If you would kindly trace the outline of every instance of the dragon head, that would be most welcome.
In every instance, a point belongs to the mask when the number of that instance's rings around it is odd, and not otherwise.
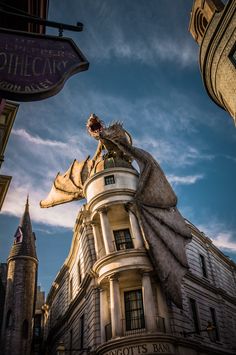
[[[99,136],[100,134],[100,138],[108,140],[113,142],[114,143],[121,140],[124,142],[128,142],[127,143],[132,145],[132,139],[130,135],[123,127],[122,123],[118,122],[113,122],[107,127],[100,131]]]
[[[104,122],[101,120],[100,120],[98,116],[97,117],[94,113],[92,114],[91,114],[88,120],[86,125],[88,133],[94,138],[98,140],[100,139],[100,134],[105,128]]]

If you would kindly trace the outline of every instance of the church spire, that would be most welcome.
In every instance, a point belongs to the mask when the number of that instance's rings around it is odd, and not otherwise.
[[[25,211],[29,212],[29,193],[27,196],[25,208]]]
[[[35,243],[35,236],[32,230],[32,228],[29,210],[29,195],[28,195],[26,200],[25,209],[14,237],[14,242],[10,252],[9,258],[12,258],[16,256],[30,256],[36,259],[37,259]]]

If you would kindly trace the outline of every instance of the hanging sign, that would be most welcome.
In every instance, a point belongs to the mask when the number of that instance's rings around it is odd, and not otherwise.
[[[89,64],[87,60],[75,43],[69,38],[35,34],[17,31],[7,30],[0,28],[0,97],[18,101],[29,101],[45,99],[58,93],[62,88],[67,79],[74,74],[88,69]]]

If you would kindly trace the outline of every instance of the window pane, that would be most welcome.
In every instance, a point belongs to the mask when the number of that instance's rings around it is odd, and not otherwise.
[[[197,310],[196,301],[194,299],[190,298],[190,302],[192,317],[193,319],[194,329],[199,335],[200,331],[199,323],[198,319]]]
[[[207,271],[206,267],[205,258],[203,255],[200,255],[200,263],[202,271],[203,276],[207,278]]]
[[[143,307],[142,294],[142,290],[135,290],[133,291],[129,291],[124,293],[125,303],[125,309],[126,327],[126,331],[131,330],[145,328],[144,312]]]
[[[122,250],[129,249],[133,248],[133,244],[129,229],[122,229],[124,230],[120,230],[114,231],[114,233],[116,248],[118,250]]]
[[[106,176],[105,179],[105,185],[115,184],[115,180],[114,175],[108,175],[110,176]]]
[[[219,334],[217,324],[217,322],[215,310],[214,308],[210,307],[210,311],[212,320],[213,327],[214,326],[216,327],[214,331],[215,335],[215,340],[218,341],[219,341]]]

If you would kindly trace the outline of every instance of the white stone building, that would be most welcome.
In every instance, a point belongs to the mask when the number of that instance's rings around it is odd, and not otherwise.
[[[187,222],[192,233],[192,242],[188,244],[187,251],[190,269],[183,281],[183,310],[179,309],[165,297],[153,271],[139,223],[135,215],[125,209],[125,204],[131,200],[136,191],[138,176],[136,170],[129,165],[122,164],[114,158],[107,158],[95,167],[94,174],[87,180],[84,190],[87,202],[80,211],[76,220],[70,252],[52,286],[47,299],[45,319],[45,354],[88,354],[121,355],[156,354],[157,353],[187,355],[217,355],[236,354],[236,265],[213,245],[211,240],[190,223]]]

